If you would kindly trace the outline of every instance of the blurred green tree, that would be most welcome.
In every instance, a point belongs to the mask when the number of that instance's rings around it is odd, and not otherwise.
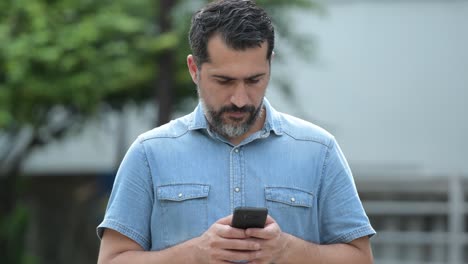
[[[187,34],[192,12],[207,0],[100,0],[1,0],[0,5],[0,183],[0,229],[7,224],[6,217],[15,211],[19,170],[23,161],[32,150],[67,135],[70,130],[104,109],[120,110],[129,102],[143,102],[154,101],[159,107],[157,124],[163,124],[170,120],[173,109],[186,98],[197,96],[186,68],[185,59],[189,51]],[[317,10],[317,5],[311,0],[258,0],[257,3],[263,6],[273,14],[278,33],[293,40],[292,44],[300,50],[306,42],[303,36],[295,35],[284,11],[295,8]],[[5,243],[0,230],[0,251]],[[11,260],[7,259],[7,263],[18,263]]]
[[[196,96],[185,65],[185,58],[189,51],[186,35],[192,10],[206,1],[142,0],[105,0],[101,1],[83,0],[5,0],[0,2],[0,144],[0,174],[5,174],[17,167],[21,160],[32,148],[43,145],[66,134],[70,127],[87,119],[105,106],[119,110],[128,102],[159,101],[160,110],[159,125],[169,121],[172,108],[185,98]],[[311,0],[257,0],[259,4],[265,6],[274,16],[278,32],[292,39],[297,48],[304,47],[303,36],[293,34],[283,9],[317,7]]]

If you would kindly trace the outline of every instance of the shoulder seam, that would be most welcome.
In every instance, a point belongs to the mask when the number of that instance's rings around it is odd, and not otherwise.
[[[154,195],[154,185],[153,178],[153,174],[151,170],[151,166],[149,164],[147,153],[146,149],[143,143],[143,141],[141,141],[137,143],[140,144],[143,157],[144,157],[144,161],[146,166],[149,173],[149,181],[151,185],[152,193],[152,197],[151,195],[152,201],[154,203],[155,196]]]
[[[319,182],[318,188],[318,192],[319,192],[317,197],[321,197],[322,188],[326,167],[327,169],[327,163],[330,156],[330,153],[332,146],[330,145],[334,144],[334,140],[333,139],[331,139],[328,145],[324,145],[327,147],[327,151],[323,162],[322,169]]]
[[[286,130],[283,130],[284,134],[285,134],[294,139],[294,140],[303,141],[309,141],[317,143],[327,147],[329,146],[329,142],[328,144],[324,141],[326,140],[321,140],[316,137],[309,137],[305,136],[299,137],[292,135],[293,134]]]
[[[183,136],[189,132],[189,130],[186,130],[182,132],[181,133],[172,135],[164,134],[158,135],[144,136],[140,136],[140,142],[142,143],[149,140],[163,138],[178,138]]]

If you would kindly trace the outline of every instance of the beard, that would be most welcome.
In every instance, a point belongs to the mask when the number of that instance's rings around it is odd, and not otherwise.
[[[204,113],[206,117],[211,129],[219,134],[228,138],[235,138],[243,135],[248,132],[250,128],[254,125],[255,121],[262,115],[263,111],[263,100],[257,108],[253,105],[247,105],[240,108],[234,105],[223,106],[218,110],[216,110],[212,107],[207,105],[205,101],[200,97],[199,98],[204,110]],[[225,115],[230,113],[247,113],[246,117],[240,118],[233,118],[225,117]]]

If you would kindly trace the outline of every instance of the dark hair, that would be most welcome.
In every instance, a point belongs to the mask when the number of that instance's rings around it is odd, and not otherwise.
[[[268,44],[268,48],[266,56],[270,61],[274,45],[274,29],[271,19],[265,11],[250,0],[220,0],[211,3],[194,14],[192,18],[192,22],[189,34],[189,42],[195,62],[198,67],[209,60],[209,56],[207,46],[209,39],[214,35],[219,33],[227,46],[235,50],[244,50],[248,48],[259,47],[266,40]]]

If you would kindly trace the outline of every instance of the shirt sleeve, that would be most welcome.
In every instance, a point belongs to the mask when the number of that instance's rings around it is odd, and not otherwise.
[[[106,211],[103,222],[97,228],[98,237],[101,239],[105,228],[110,228],[128,237],[136,242],[145,250],[149,250],[151,246],[150,224],[154,198],[151,175],[143,144],[137,139],[131,146],[125,156],[118,170]]]
[[[358,238],[365,236],[373,236],[375,232],[371,225],[360,200],[356,188],[352,174],[348,164],[342,152],[334,138],[333,138],[329,144],[323,168],[320,188],[318,196],[320,230],[321,236],[321,244],[348,243]]]

